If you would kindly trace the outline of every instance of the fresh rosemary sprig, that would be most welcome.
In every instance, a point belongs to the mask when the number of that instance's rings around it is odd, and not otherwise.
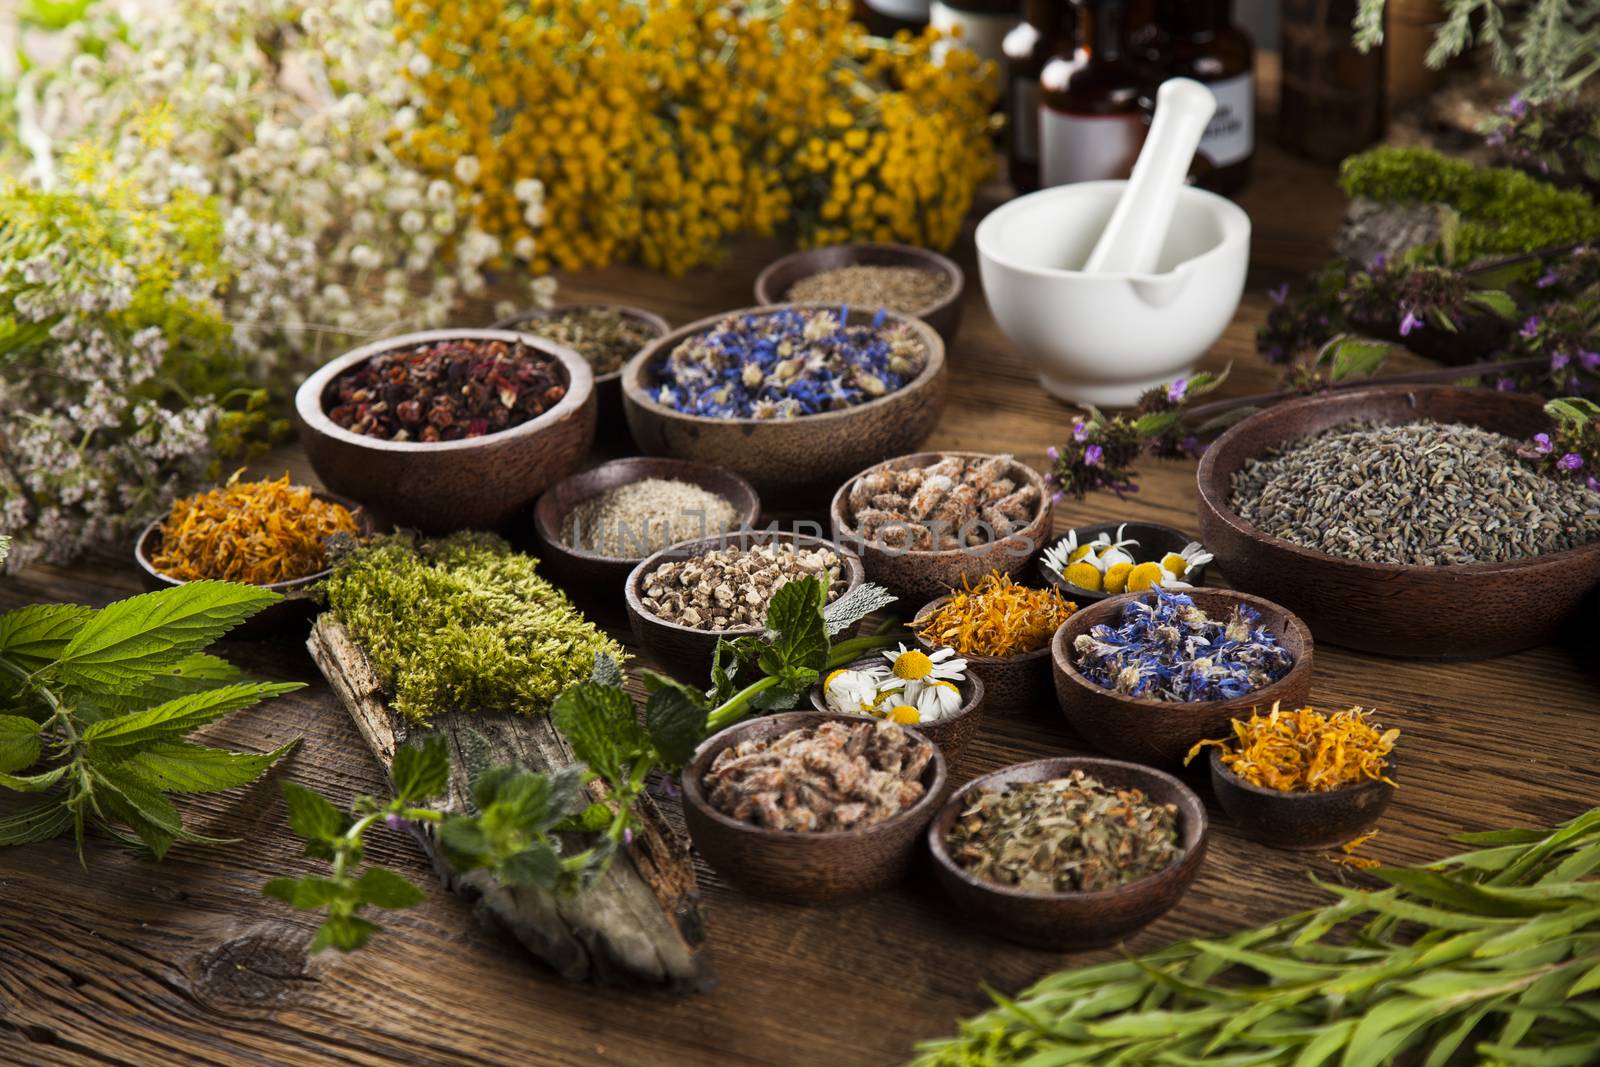
[[[991,992],[998,1007],[962,1024],[960,1037],[923,1044],[915,1067],[997,1067],[1008,1064],[1212,1064],[1379,1067],[1412,1052],[1423,1067],[1442,1067],[1471,1051],[1479,1061],[1554,1067],[1600,1062],[1600,882],[1590,876],[1600,867],[1600,807],[1552,829],[1467,834],[1456,839],[1476,849],[1427,866],[1373,871],[1390,886],[1370,891],[1317,883],[1337,897],[1334,903],[1227,937],[1188,941],[1143,957],[1067,971],[1046,978],[1013,1000]]]

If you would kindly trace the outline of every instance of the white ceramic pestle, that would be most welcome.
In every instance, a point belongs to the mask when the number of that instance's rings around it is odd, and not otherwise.
[[[1195,152],[1217,105],[1214,94],[1199,82],[1185,78],[1171,78],[1159,86],[1153,120],[1147,138],[1126,185],[1107,224],[1082,270],[1088,274],[1149,274],[1155,268],[1173,218],[1174,210]]]

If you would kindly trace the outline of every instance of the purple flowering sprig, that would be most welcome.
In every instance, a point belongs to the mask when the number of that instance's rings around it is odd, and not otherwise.
[[[1562,186],[1577,186],[1593,196],[1600,195],[1600,108],[1574,94],[1539,102],[1531,102],[1518,96],[1511,97],[1488,125],[1487,143],[1494,148],[1505,163]]]
[[[1554,424],[1550,431],[1536,434],[1518,453],[1543,473],[1554,477],[1581,479],[1591,489],[1600,491],[1600,406],[1586,398],[1567,397],[1552,400],[1544,407]]]

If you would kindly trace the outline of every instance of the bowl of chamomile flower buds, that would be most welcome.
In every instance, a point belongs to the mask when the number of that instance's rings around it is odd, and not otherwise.
[[[985,695],[983,682],[951,648],[930,651],[901,645],[897,650],[886,650],[877,657],[858,660],[830,673],[810,691],[811,702],[818,711],[852,715],[864,715],[914,726],[942,751],[949,762],[957,759],[982,722]]]
[[[1203,585],[1205,568],[1214,558],[1200,543],[1178,529],[1160,524],[1128,522],[1093,525],[1073,529],[1054,544],[1045,548],[1037,563],[1041,578],[1081,605],[1096,602],[1109,597],[1156,588],[1180,589]]]

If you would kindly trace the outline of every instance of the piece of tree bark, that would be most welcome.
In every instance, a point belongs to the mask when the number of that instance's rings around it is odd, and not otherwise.
[[[706,991],[716,983],[702,949],[704,932],[692,862],[683,838],[666,825],[648,798],[641,798],[641,827],[600,879],[584,892],[569,898],[503,885],[489,871],[455,872],[444,859],[430,823],[416,831],[444,886],[474,902],[475,907],[568,979],[620,984],[662,985],[681,992]],[[426,734],[444,737],[450,748],[451,772],[446,811],[467,811],[472,777],[492,765],[514,764],[545,773],[576,762],[567,744],[546,716],[461,712],[439,716]],[[379,678],[362,648],[330,613],[318,617],[307,644],[312,656],[376,756],[388,771],[398,747],[413,739],[409,726],[387,706]],[[594,800],[608,799],[600,782],[588,786]]]

